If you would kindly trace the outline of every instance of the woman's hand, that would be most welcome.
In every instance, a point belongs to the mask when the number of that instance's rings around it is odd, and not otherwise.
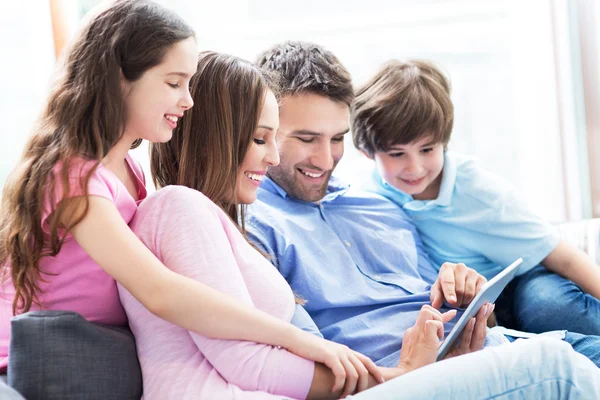
[[[335,377],[335,383],[332,389],[334,392],[343,389],[343,394],[339,397],[343,398],[350,394],[367,389],[370,375],[381,384],[384,380],[381,372],[373,362],[367,357],[350,349],[346,346],[323,339],[298,329],[294,329],[295,337],[292,346],[285,348],[289,351],[301,357],[315,361],[324,364],[331,370]]]
[[[398,367],[407,372],[435,362],[436,360],[440,339],[444,338],[444,324],[453,319],[456,315],[456,310],[451,310],[443,313],[428,305],[424,305],[420,311],[414,326],[406,330],[403,340]]]

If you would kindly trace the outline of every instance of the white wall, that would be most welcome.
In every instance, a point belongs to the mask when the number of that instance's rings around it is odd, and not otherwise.
[[[451,76],[456,112],[455,127],[450,149],[475,154],[486,168],[508,179],[521,189],[524,197],[542,216],[555,221],[565,220],[567,213],[563,185],[550,2],[543,0],[514,1],[494,0],[435,0],[421,1],[395,0],[350,1],[316,0],[298,2],[271,0],[241,0],[222,2],[186,0],[167,0],[163,2],[183,14],[197,30],[200,48],[229,52],[252,60],[260,51],[277,42],[289,39],[314,41],[331,49],[349,69],[357,84],[364,82],[383,62],[391,58],[429,58],[441,64]],[[360,157],[348,139],[345,159],[340,163],[338,175],[355,182],[362,180],[372,165]]]
[[[451,76],[456,113],[454,134],[450,145],[452,149],[476,155],[486,168],[510,180],[522,190],[523,196],[542,216],[555,221],[581,217],[581,195],[566,201],[563,173],[571,177],[582,176],[573,140],[560,141],[558,78],[568,87],[571,81],[557,75],[552,26],[551,2],[546,0],[422,0],[418,2],[406,0],[348,0],[342,3],[334,0],[231,0],[218,2],[203,0],[159,0],[185,17],[196,29],[200,48],[228,52],[252,60],[260,51],[277,42],[289,39],[314,41],[327,47],[337,54],[353,75],[357,84],[364,82],[383,62],[391,58],[429,58],[441,64]],[[50,25],[47,2],[39,1],[34,9],[19,2],[0,3],[0,43],[4,62],[0,63],[0,112],[5,122],[0,139],[0,185],[4,181],[8,168],[15,162],[45,93],[53,62]],[[348,139],[346,156],[338,168],[338,175],[356,183],[360,182],[371,167],[370,162],[358,155]],[[580,193],[582,182],[571,178],[568,189],[572,193]],[[149,172],[145,145],[135,153]],[[567,166],[560,164],[564,145],[568,148]],[[569,52],[563,51],[560,57],[570,57]]]
[[[20,157],[23,146],[39,113],[46,96],[54,64],[54,54],[49,5],[49,1],[37,1],[33,4],[14,1],[1,1],[0,6],[0,122],[0,187],[2,187],[8,174]]]

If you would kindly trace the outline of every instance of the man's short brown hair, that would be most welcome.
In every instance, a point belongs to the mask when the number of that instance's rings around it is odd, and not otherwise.
[[[350,74],[333,53],[316,44],[297,41],[288,41],[276,45],[265,51],[257,58],[256,65],[262,69],[276,71],[281,77],[281,96],[309,93],[320,95],[338,102],[343,102],[351,106],[354,99],[354,92]]]
[[[354,146],[372,156],[376,152],[389,150],[393,145],[411,143],[430,136],[433,143],[443,143],[445,147],[450,139],[453,125],[454,111],[450,96],[450,82],[442,72],[430,61],[412,60],[404,62],[393,60],[383,65],[379,72],[357,91],[351,118]]]

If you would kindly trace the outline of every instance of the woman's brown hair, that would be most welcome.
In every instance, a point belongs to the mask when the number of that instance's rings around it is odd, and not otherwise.
[[[125,118],[121,82],[122,77],[130,81],[138,80],[148,69],[160,64],[171,45],[195,35],[193,30],[176,14],[150,1],[140,0],[116,0],[91,18],[66,51],[45,107],[24,150],[22,157],[5,184],[0,211],[0,264],[3,270],[2,278],[9,270],[16,293],[13,303],[13,313],[29,311],[33,303],[41,305],[38,297],[40,280],[44,271],[40,271],[40,258],[58,254],[69,231],[83,219],[88,210],[87,185],[90,177],[99,163],[122,136]],[[70,182],[69,174],[75,158],[96,160],[95,167],[83,174],[77,182]],[[83,205],[74,213],[73,201],[64,201],[73,191],[69,184],[79,185],[85,195]],[[50,204],[49,234],[42,229],[42,208],[46,202]],[[70,221],[66,227],[58,225],[67,215]],[[62,189],[63,196],[56,198],[57,187]],[[134,147],[139,146],[139,140],[134,143]]]
[[[272,74],[266,74],[250,63],[234,56],[207,51],[201,53],[198,60],[197,71],[190,81],[192,98],[196,106],[185,114],[174,131],[172,139],[166,143],[152,144],[150,151],[152,177],[157,188],[169,185],[183,185],[201,192],[224,210],[240,228],[244,232],[243,206],[239,206],[235,197],[235,191],[239,169],[250,146],[257,128],[265,97],[268,90],[276,91],[276,80]]]

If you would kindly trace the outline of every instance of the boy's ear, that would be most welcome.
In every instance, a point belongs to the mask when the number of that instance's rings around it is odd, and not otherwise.
[[[364,150],[361,149],[360,152],[369,159],[372,160],[373,160],[373,156],[372,156]]]

